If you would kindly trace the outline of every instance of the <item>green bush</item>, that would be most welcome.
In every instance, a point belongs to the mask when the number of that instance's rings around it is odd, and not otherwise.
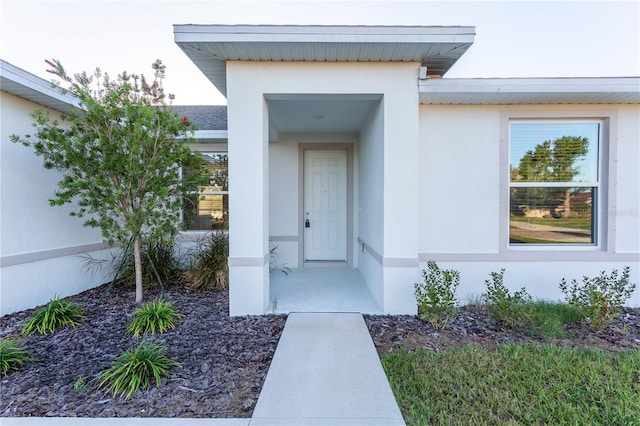
[[[168,284],[180,281],[182,272],[181,263],[176,251],[172,240],[152,243],[150,242],[143,242],[141,246],[142,279],[144,285],[151,286],[159,285],[163,287]],[[135,282],[135,269],[133,247],[127,247],[121,251],[115,260],[115,268],[117,272],[115,280],[119,284],[129,284]]]
[[[418,310],[420,318],[429,322],[437,329],[444,328],[455,314],[455,307],[457,303],[456,290],[459,284],[460,276],[459,272],[454,270],[446,270],[440,269],[434,260],[427,263],[428,270],[422,270],[423,282],[414,284],[414,292],[418,306]]]
[[[2,339],[0,342],[0,376],[4,376],[13,370],[17,370],[21,366],[27,362],[32,360],[30,352],[20,347],[18,341],[14,339]]]
[[[185,279],[190,287],[194,289],[224,290],[228,289],[229,272],[228,270],[229,240],[227,232],[223,231],[215,231],[208,234],[206,237],[199,241],[193,264],[191,268],[185,272]]]
[[[98,379],[98,389],[103,388],[115,396],[120,395],[128,399],[139,390],[148,388],[154,379],[157,388],[161,385],[162,377],[170,377],[169,369],[180,364],[165,355],[166,347],[142,342],[136,348],[124,352],[117,358],[112,366],[101,373]]]
[[[170,303],[160,298],[159,300],[148,303],[137,309],[134,313],[134,317],[127,329],[127,333],[132,333],[135,337],[139,337],[140,335],[149,333],[153,334],[157,333],[163,333],[169,329],[174,329],[176,321],[183,316],[174,310]]]
[[[487,291],[483,296],[488,310],[491,316],[499,323],[510,328],[515,328],[524,326],[529,324],[533,316],[533,306],[531,297],[524,287],[517,291],[511,294],[504,284],[504,276],[505,268],[498,272],[490,272],[491,280],[485,280]]]
[[[31,335],[37,332],[44,335],[54,332],[56,328],[63,326],[70,326],[74,327],[79,325],[84,316],[79,305],[70,301],[62,300],[55,296],[47,305],[37,310],[25,323],[21,331],[23,335]]]
[[[629,282],[630,269],[627,265],[623,270],[622,275],[618,279],[618,271],[614,269],[610,275],[606,275],[605,271],[601,271],[599,276],[591,278],[583,276],[582,284],[573,279],[570,286],[564,278],[560,282],[560,289],[565,294],[565,298],[568,303],[579,308],[587,321],[594,329],[598,330],[603,327],[610,325],[626,302],[630,298],[636,287],[634,283]]]

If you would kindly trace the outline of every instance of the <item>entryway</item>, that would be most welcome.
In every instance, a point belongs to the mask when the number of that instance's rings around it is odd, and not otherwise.
[[[313,312],[355,312],[373,314],[382,314],[382,310],[376,302],[357,269],[344,268],[299,268],[293,269],[286,275],[281,272],[273,272],[270,277],[270,303],[267,309],[267,313]]]
[[[348,167],[346,150],[334,150],[315,149],[304,151],[304,203],[303,208],[304,238],[304,262],[347,262],[348,258],[347,250],[348,222],[348,184],[347,173]]]

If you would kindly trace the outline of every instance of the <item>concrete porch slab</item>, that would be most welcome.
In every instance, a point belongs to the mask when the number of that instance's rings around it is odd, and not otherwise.
[[[293,269],[287,274],[275,272],[270,275],[270,304],[267,309],[266,313],[315,312],[352,312],[374,314],[383,314],[357,269],[344,267],[340,268],[299,268]]]
[[[288,318],[251,420],[250,426],[302,425],[372,425],[399,426],[405,424],[382,367],[362,315],[354,313],[291,313]]]

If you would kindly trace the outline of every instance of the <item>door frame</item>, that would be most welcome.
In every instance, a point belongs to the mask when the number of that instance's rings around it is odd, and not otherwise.
[[[353,267],[353,196],[354,192],[353,181],[353,143],[298,143],[298,149],[299,153],[298,168],[298,233],[299,237],[298,252],[298,264],[302,267]],[[347,262],[319,261],[304,261],[304,234],[304,178],[305,174],[304,165],[304,155],[305,151],[320,151],[323,150],[344,150],[347,154],[347,218]]]

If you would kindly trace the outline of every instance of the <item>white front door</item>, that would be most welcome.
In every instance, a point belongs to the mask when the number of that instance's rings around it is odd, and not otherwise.
[[[303,213],[304,245],[304,261],[347,261],[347,150],[304,150],[304,209]]]

